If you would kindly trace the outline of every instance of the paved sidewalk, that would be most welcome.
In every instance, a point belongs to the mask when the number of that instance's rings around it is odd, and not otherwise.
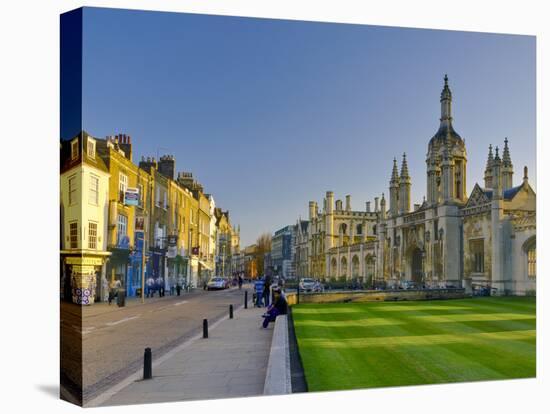
[[[115,394],[100,405],[138,404],[202,399],[226,398],[262,395],[264,386],[273,330],[273,323],[266,329],[261,329],[261,315],[266,309],[251,308],[247,309],[242,308],[235,312],[234,319],[224,319],[216,326],[210,329],[208,339],[198,338],[179,348],[171,355],[157,366],[153,365],[153,379],[135,381]]]

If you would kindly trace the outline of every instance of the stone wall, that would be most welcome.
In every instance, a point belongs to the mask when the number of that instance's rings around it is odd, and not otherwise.
[[[466,297],[464,289],[430,289],[428,290],[394,290],[378,291],[374,290],[364,291],[344,291],[316,293],[300,293],[300,303],[330,303],[353,302],[388,301],[421,300],[448,299],[460,299]],[[297,297],[296,293],[289,293],[286,295],[289,306],[297,303]]]

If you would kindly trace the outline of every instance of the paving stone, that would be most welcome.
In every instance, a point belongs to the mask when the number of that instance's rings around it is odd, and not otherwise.
[[[265,310],[252,308],[236,311],[234,320],[225,320],[211,331],[208,339],[198,339],[153,369],[153,380],[137,381],[123,389],[106,401],[102,405],[136,404],[154,402],[226,398],[258,395],[262,395],[274,328],[260,329],[261,315]]]

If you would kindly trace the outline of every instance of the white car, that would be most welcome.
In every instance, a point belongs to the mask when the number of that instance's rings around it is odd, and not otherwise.
[[[313,292],[315,289],[317,283],[315,279],[311,278],[302,278],[299,283],[299,287],[301,291],[308,292]]]
[[[207,290],[221,290],[226,288],[227,287],[227,283],[225,279],[221,277],[213,277],[208,281],[207,286]]]

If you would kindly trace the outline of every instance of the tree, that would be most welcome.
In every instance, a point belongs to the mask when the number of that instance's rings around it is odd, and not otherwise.
[[[265,254],[271,252],[271,245],[272,239],[270,233],[263,233],[257,238],[256,245],[255,260],[256,258],[258,273],[260,275],[265,274],[264,262],[265,258]]]

